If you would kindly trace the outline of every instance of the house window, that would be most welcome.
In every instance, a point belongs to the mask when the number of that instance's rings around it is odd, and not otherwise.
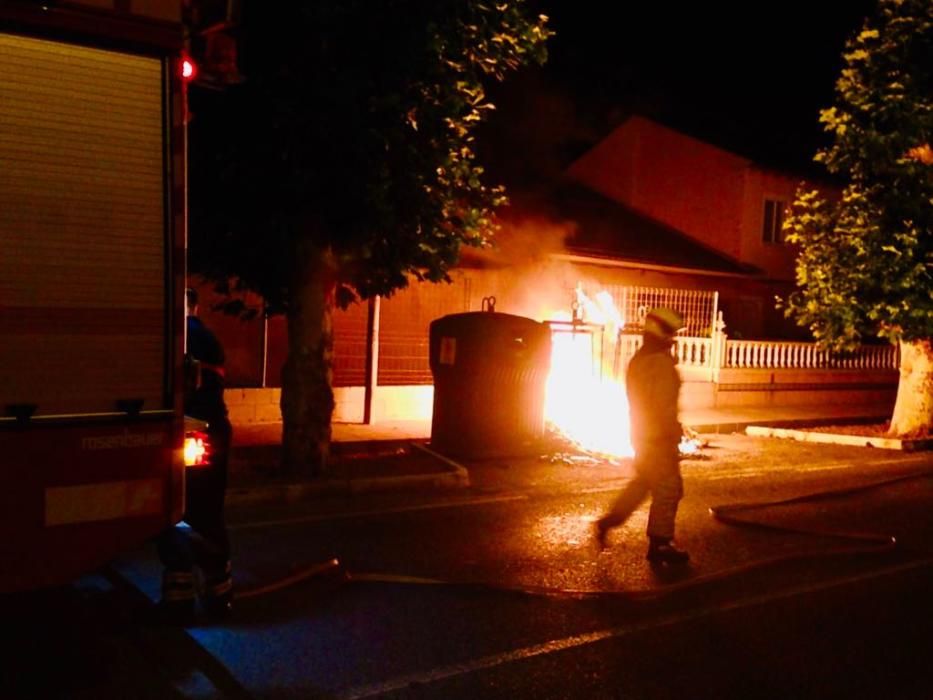
[[[787,206],[786,202],[778,200],[765,199],[762,232],[762,239],[764,243],[777,244],[783,243],[783,239],[782,227]]]

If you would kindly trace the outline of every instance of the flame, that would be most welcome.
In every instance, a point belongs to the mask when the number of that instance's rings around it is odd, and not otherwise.
[[[565,312],[552,314],[552,318],[570,323],[569,327],[556,329],[552,336],[551,370],[546,385],[545,419],[549,426],[584,450],[614,457],[632,456],[633,452],[630,436],[628,403],[621,379],[613,377],[607,359],[612,358],[617,329],[623,326],[622,316],[616,308],[609,293],[603,290],[590,299],[579,285],[575,291],[576,302],[572,319]],[[603,326],[602,333],[591,326],[586,328],[584,322]]]
[[[607,326],[607,330],[612,331],[614,337],[616,331],[624,325],[622,315],[616,308],[610,293],[606,291],[601,291],[596,294],[593,301],[583,292],[582,287],[578,286],[575,291],[578,305],[583,308],[585,316],[590,322]]]
[[[681,455],[689,455],[697,453],[702,445],[700,443],[696,438],[692,438],[686,435],[684,435],[679,443],[678,448]]]
[[[585,451],[608,457],[631,457],[634,453],[631,442],[628,403],[624,385],[624,375],[615,376],[612,362],[622,351],[614,346],[619,337],[618,330],[624,326],[624,318],[615,306],[610,293],[601,290],[591,299],[578,283],[572,315],[565,312],[552,313],[552,320],[563,322],[552,335],[551,369],[546,383],[545,420],[551,429],[555,430]],[[688,429],[679,443],[679,453],[684,456],[696,454],[704,444]]]

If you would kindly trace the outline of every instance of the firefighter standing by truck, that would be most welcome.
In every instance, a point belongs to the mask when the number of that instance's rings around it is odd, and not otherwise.
[[[185,415],[207,422],[208,450],[206,466],[188,468],[186,476],[186,492],[184,522],[162,533],[158,543],[159,555],[164,567],[160,608],[170,620],[184,623],[193,619],[197,589],[196,570],[200,570],[203,577],[202,609],[210,616],[217,617],[230,613],[232,601],[232,582],[229,539],[225,522],[224,505],[232,431],[223,397],[224,385],[224,353],[220,342],[198,317],[198,295],[196,290],[187,289],[187,337],[185,399]]]
[[[654,564],[685,564],[689,558],[687,553],[675,547],[673,543],[675,522],[678,505],[683,495],[683,484],[679,466],[679,445],[682,435],[682,427],[678,419],[678,404],[681,382],[671,350],[675,335],[683,326],[683,319],[677,312],[666,308],[650,310],[645,319],[642,346],[630,361],[626,374],[626,389],[630,406],[632,443],[635,451],[634,467],[636,475],[615,500],[606,514],[595,523],[595,536],[600,549],[605,548],[608,531],[624,523],[650,492],[651,500],[647,529],[649,544],[647,559]]]

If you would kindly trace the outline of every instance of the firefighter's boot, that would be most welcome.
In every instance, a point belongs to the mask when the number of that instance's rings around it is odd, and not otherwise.
[[[600,552],[606,549],[608,545],[608,536],[609,528],[601,518],[593,523],[593,537],[596,548]]]
[[[646,559],[653,564],[672,565],[685,565],[689,560],[689,554],[685,551],[679,549],[674,546],[669,538],[651,537],[649,548]]]

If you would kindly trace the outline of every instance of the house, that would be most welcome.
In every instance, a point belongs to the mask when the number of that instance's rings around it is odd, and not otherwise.
[[[799,175],[778,171],[637,115],[623,122],[604,139],[570,165],[566,173],[570,179],[646,219],[680,234],[684,251],[701,246],[732,261],[743,272],[744,284],[721,290],[721,305],[733,335],[758,338],[801,337],[801,331],[774,309],[774,296],[785,296],[794,289],[796,248],[786,243],[781,230],[785,211],[803,180]],[[632,216],[619,216],[619,236],[627,238]]]
[[[784,242],[781,229],[785,208],[792,200],[801,178],[765,166],[642,117],[631,117],[569,166],[564,178],[537,192],[513,195],[513,204],[503,215],[503,229],[495,250],[466,249],[449,285],[415,284],[387,298],[334,313],[334,382],[337,404],[335,420],[360,420],[364,413],[368,347],[379,345],[369,412],[379,420],[430,416],[433,379],[428,361],[429,322],[447,314],[481,310],[494,299],[497,310],[545,321],[571,317],[577,289],[609,292],[626,326],[638,328],[640,315],[653,305],[672,305],[685,314],[692,346],[684,346],[683,370],[693,373],[691,403],[698,406],[748,402],[814,399],[802,389],[821,383],[816,399],[825,401],[831,391],[849,392],[853,382],[874,398],[889,398],[894,375],[886,348],[874,349],[863,364],[836,366],[805,343],[766,343],[770,340],[811,340],[775,306],[775,298],[793,291],[795,250]],[[228,380],[233,387],[261,387],[269,391],[227,394],[241,420],[274,420],[278,415],[279,371],[285,358],[285,326],[282,317],[242,323],[216,316],[207,322],[216,328],[228,350]],[[879,376],[866,379],[862,368],[878,368]],[[728,348],[717,320],[725,318]],[[202,287],[206,308],[210,306],[210,289]]]
[[[634,116],[622,123],[602,141],[571,164],[567,172],[572,179],[649,218],[663,223],[739,262],[756,267],[771,279],[793,281],[795,251],[784,243],[781,231],[784,209],[792,202],[802,177],[776,171],[642,117]]]

